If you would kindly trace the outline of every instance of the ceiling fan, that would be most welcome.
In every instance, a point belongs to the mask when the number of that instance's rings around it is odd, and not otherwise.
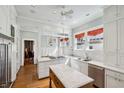
[[[68,18],[72,18],[72,14],[75,12],[71,9],[67,9],[69,8],[64,5],[58,5],[55,7],[59,9],[58,10],[61,16],[64,17]],[[54,12],[57,13],[57,10]]]

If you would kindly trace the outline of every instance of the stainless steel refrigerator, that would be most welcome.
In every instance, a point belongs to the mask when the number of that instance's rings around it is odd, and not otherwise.
[[[11,82],[11,58],[12,48],[11,44],[0,44],[0,88],[5,88],[3,87],[8,88],[10,86]]]

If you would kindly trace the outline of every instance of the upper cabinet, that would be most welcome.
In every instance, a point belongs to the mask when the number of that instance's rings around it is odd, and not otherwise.
[[[115,52],[117,48],[117,26],[116,28],[117,22],[115,21],[113,22],[109,22],[111,23],[104,24],[104,45],[105,51],[111,52]]]
[[[108,7],[108,8],[104,10],[104,21],[105,23],[108,22],[115,20],[117,15],[117,6],[112,6]]]
[[[124,19],[120,19],[119,21],[118,19],[118,48],[119,52],[120,52],[124,53]]]
[[[5,5],[4,6],[0,6],[0,33],[1,33],[7,36],[11,37],[11,24],[14,25],[16,24],[16,12],[13,6]]]
[[[5,13],[3,11],[2,7],[0,7],[0,33],[5,34],[6,36],[7,23],[7,21]]]
[[[105,57],[104,55],[105,59],[104,57],[105,64],[113,66],[116,66],[117,62],[117,52],[116,54],[117,50],[117,25],[116,27],[117,23],[118,22],[114,21],[112,22],[111,22],[104,24],[104,47]]]
[[[118,50],[117,48],[118,52],[118,65],[123,68],[124,68],[124,19],[119,19],[118,22]]]
[[[111,6],[105,9],[104,12],[104,47],[105,57],[104,59],[106,60],[104,60],[106,64],[117,67],[122,68],[124,69],[124,40],[123,42],[124,38],[124,11],[123,13],[124,9],[124,6],[120,5],[116,6]],[[116,17],[115,15],[116,13]],[[111,18],[109,17],[111,16]],[[111,15],[110,14],[111,12]]]
[[[117,9],[118,13],[117,15],[118,17],[119,18],[124,18],[124,5],[120,5],[117,7],[118,11]]]
[[[121,18],[124,18],[124,11],[123,13],[124,9],[124,5],[120,5],[116,6],[118,5],[114,5],[109,7],[105,9],[104,10],[104,23],[113,22],[111,21],[117,20]]]

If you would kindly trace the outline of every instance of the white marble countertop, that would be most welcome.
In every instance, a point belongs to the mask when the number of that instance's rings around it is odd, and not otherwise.
[[[124,69],[119,68],[107,65],[102,62],[92,60],[90,61],[83,61],[83,58],[82,60],[78,60],[78,58],[76,59],[75,57],[74,60],[76,60],[80,62],[94,65],[102,67],[109,70],[115,71],[120,73],[124,73]]]
[[[77,71],[66,65],[62,64],[57,64],[59,65],[51,65],[50,67],[51,69],[58,78],[66,88],[77,88],[85,85],[94,81],[93,79],[82,73]]]
[[[53,59],[49,57],[40,57],[42,58],[38,58],[38,63],[48,62],[50,61],[59,60],[63,58],[53,58]]]
[[[118,72],[123,73],[124,73],[124,69],[119,68],[110,66],[107,65],[102,62],[94,61],[90,61],[87,63],[91,64],[102,67],[106,69],[107,69]]]
[[[48,57],[42,57],[44,58],[40,58],[37,60],[41,62],[42,61],[48,61],[52,60]]]

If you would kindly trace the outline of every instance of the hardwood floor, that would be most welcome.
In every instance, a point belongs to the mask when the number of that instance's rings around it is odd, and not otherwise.
[[[12,87],[13,88],[49,88],[49,78],[41,79],[39,80],[37,76],[37,66],[33,64],[26,64],[25,66],[21,67],[17,75],[17,78],[14,83]],[[52,88],[55,88],[55,86],[52,81]],[[94,86],[91,88],[96,88]]]
[[[37,70],[36,65],[32,64],[28,64],[22,67],[21,68],[19,72],[18,73],[17,78],[14,83],[12,87],[13,88],[49,88],[49,78],[47,78],[39,80],[37,76]],[[55,88],[54,84],[52,84],[52,87]]]

